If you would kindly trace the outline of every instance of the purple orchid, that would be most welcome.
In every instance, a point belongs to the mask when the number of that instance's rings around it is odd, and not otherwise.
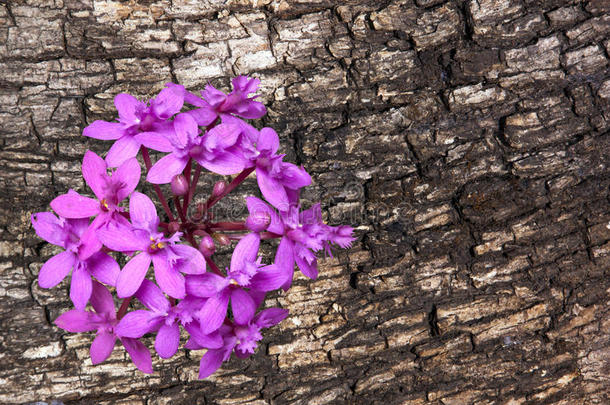
[[[200,379],[209,376],[234,353],[239,358],[250,357],[262,337],[261,330],[276,324],[287,316],[288,310],[273,308],[256,313],[270,290],[290,288],[296,263],[306,277],[316,278],[318,274],[316,253],[322,251],[331,256],[334,245],[349,247],[354,240],[350,226],[329,226],[323,223],[320,203],[300,212],[299,197],[300,189],[311,184],[312,179],[304,168],[284,161],[285,155],[278,153],[280,142],[278,134],[271,128],[258,129],[242,120],[262,117],[267,109],[255,98],[259,80],[241,76],[233,78],[233,90],[226,94],[209,85],[197,96],[185,90],[183,85],[170,84],[146,104],[127,94],[118,94],[114,100],[118,113],[118,122],[95,121],[84,130],[84,136],[115,141],[104,159],[89,150],[85,153],[81,172],[96,198],[83,196],[72,190],[54,199],[50,204],[60,218],[50,212],[33,213],[31,220],[36,233],[42,238],[66,250],[48,259],[38,274],[39,287],[50,288],[58,284],[71,272],[70,296],[76,308],[59,316],[55,324],[71,332],[98,331],[90,349],[92,363],[97,364],[110,356],[117,339],[121,340],[137,367],[147,373],[152,372],[151,353],[138,339],[148,334],[155,334],[155,348],[160,358],[170,358],[178,352],[182,329],[189,335],[186,349],[209,349],[200,362]],[[250,214],[245,221],[226,221],[216,219],[212,207],[235,189],[254,171],[265,202],[252,196],[246,199]],[[202,168],[221,175],[237,175],[229,182],[217,181],[207,199],[194,198]],[[146,166],[148,179],[168,220],[161,222],[152,199],[135,190],[142,172],[137,159],[139,149]],[[261,240],[281,238],[273,263],[265,265],[259,251]],[[215,263],[216,243],[228,248],[232,241],[238,241],[225,272]],[[109,252],[122,253],[130,257],[122,270]],[[116,295],[123,300],[116,314],[110,289],[102,284],[116,287]],[[152,166],[148,148],[165,154]],[[136,297],[145,309],[130,309],[131,298]],[[159,184],[168,184],[173,196],[170,201]],[[146,278],[152,263],[154,271],[154,282]],[[180,114],[185,102],[196,108]],[[122,204],[129,197],[129,212]],[[85,310],[89,301],[94,311]],[[182,237],[190,246],[181,243]]]
[[[199,129],[194,119],[186,113],[177,115],[173,123],[174,131],[161,141],[157,138],[148,136],[144,134],[136,136],[146,147],[170,153],[159,160],[150,170],[146,180],[155,184],[162,184],[169,183],[174,176],[182,172],[191,158],[207,169],[216,173],[224,175],[234,174],[243,170],[246,162],[236,145],[240,132],[237,125],[221,124],[210,130],[203,136],[199,136]],[[168,146],[162,143],[170,141]]]
[[[240,127],[243,133],[241,145],[244,155],[248,160],[246,167],[255,167],[258,185],[265,199],[280,211],[287,211],[290,205],[290,193],[311,184],[311,178],[304,168],[282,161],[285,155],[278,155],[279,144],[279,138],[276,132],[271,128],[265,127],[259,131],[250,125],[231,116],[222,122],[234,123]]]
[[[200,343],[193,339],[186,343],[186,348],[194,350],[209,348],[200,361],[199,379],[206,378],[216,371],[224,361],[228,361],[233,351],[238,358],[246,358],[253,354],[257,346],[257,342],[262,339],[261,329],[272,327],[277,324],[287,317],[288,310],[277,308],[269,308],[262,311],[256,316],[253,315],[241,322],[236,321],[223,324],[219,329],[219,333],[222,337],[222,346],[217,348],[208,346]]]
[[[172,297],[181,299],[185,297],[185,283],[184,276],[180,273],[197,274],[205,273],[205,261],[200,252],[192,247],[175,243],[179,241],[181,233],[176,233],[168,238],[158,230],[160,221],[153,203],[147,196],[138,192],[133,192],[130,199],[130,216],[133,227],[129,228],[121,225],[108,228],[100,231],[100,238],[107,247],[113,250],[123,252],[133,252],[140,251],[123,267],[116,281],[117,294],[121,299],[133,295],[139,289],[152,261],[154,267],[155,279],[163,291]]]
[[[146,373],[153,373],[150,352],[139,340],[121,335],[116,329],[118,321],[116,317],[114,302],[111,294],[102,284],[94,282],[92,287],[91,304],[96,312],[74,309],[61,314],[55,321],[56,325],[69,332],[86,332],[96,330],[96,336],[90,348],[90,353],[92,364],[97,364],[106,360],[112,352],[117,338],[121,341],[137,368]]]
[[[34,228],[38,236],[50,243],[61,247],[66,250],[49,259],[41,268],[38,277],[38,282],[41,288],[52,288],[61,282],[72,269],[72,275],[70,289],[70,296],[76,308],[80,310],[84,309],[91,296],[92,288],[92,276],[104,283],[110,285],[115,285],[120,269],[118,264],[112,257],[100,251],[88,256],[88,258],[83,258],[81,253],[85,248],[81,238],[89,226],[89,219],[71,219],[57,218],[52,212],[41,212],[32,215],[31,220]]]
[[[168,83],[167,86],[181,92],[186,102],[198,108],[188,112],[200,126],[208,126],[215,122],[217,118],[232,114],[248,119],[256,119],[266,115],[266,109],[263,104],[255,100],[258,96],[249,97],[249,94],[256,93],[260,80],[258,79],[251,79],[246,76],[238,76],[232,80],[233,87],[233,91],[227,95],[209,84],[206,87],[204,91],[201,91],[201,98],[189,92],[181,85],[177,85],[173,83]]]
[[[88,218],[92,216],[96,216],[83,238],[87,242],[85,255],[94,253],[101,248],[101,243],[96,236],[97,231],[102,227],[112,222],[117,222],[123,224],[127,223],[126,219],[120,214],[123,210],[118,204],[134,191],[140,179],[141,169],[137,159],[133,158],[124,161],[112,175],[107,174],[108,167],[105,161],[93,152],[88,150],[85,154],[82,165],[82,173],[87,184],[93,191],[98,200],[83,196],[70,189],[68,193],[56,197],[50,204],[54,211],[64,218]]]
[[[314,253],[323,249],[328,253],[332,255],[330,243],[334,243],[343,248],[348,248],[355,239],[352,235],[353,229],[348,226],[333,227],[323,223],[320,204],[316,204],[307,210],[300,212],[298,206],[291,206],[288,211],[277,213],[265,203],[256,197],[246,197],[248,210],[253,218],[259,218],[264,214],[270,218],[269,225],[266,230],[282,237],[276,255],[274,263],[286,273],[286,281],[282,287],[285,291],[290,287],[293,276],[295,262],[303,274],[309,278],[316,279],[318,274],[316,257]]]
[[[236,322],[243,323],[254,315],[259,303],[251,294],[242,288],[265,292],[279,288],[285,281],[285,272],[273,265],[262,267],[257,255],[260,243],[260,236],[254,232],[241,239],[235,248],[231,260],[230,266],[225,277],[210,273],[189,277],[187,281],[187,293],[195,296],[208,298],[204,305],[196,315],[202,326],[202,333],[207,334],[218,329],[222,324],[226,316],[229,300],[231,303],[233,316]]]
[[[145,279],[135,295],[149,310],[137,310],[129,313],[120,321],[115,330],[121,336],[132,338],[138,338],[152,331],[156,331],[155,348],[161,358],[171,358],[178,349],[180,337],[180,323],[199,342],[210,347],[221,347],[222,339],[218,333],[206,335],[200,332],[200,326],[192,314],[202,306],[204,299],[188,296],[176,305],[171,305],[169,301],[158,287],[150,281]]]
[[[148,106],[129,94],[121,93],[115,97],[114,103],[119,115],[119,123],[99,120],[95,121],[84,129],[83,135],[102,140],[116,140],[106,156],[106,161],[110,167],[117,167],[126,160],[135,157],[142,144],[135,135],[140,134],[147,134],[151,137],[161,138],[171,130],[171,124],[167,120],[180,111],[184,102],[184,97],[182,93],[171,88],[166,88],[160,92],[158,96],[150,101]]]

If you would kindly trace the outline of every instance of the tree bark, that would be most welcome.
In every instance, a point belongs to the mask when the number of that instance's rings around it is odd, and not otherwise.
[[[610,402],[610,310],[608,304],[610,257],[610,74],[608,70],[610,11],[607,1],[431,0],[332,1],[322,0],[161,0],[157,1],[61,0],[12,0],[0,2],[0,115],[2,138],[0,153],[0,403],[45,402],[119,404],[492,404],[581,404]],[[268,331],[255,356],[247,360],[233,359],[205,382],[196,380],[201,352],[180,351],[172,360],[153,360],[155,375],[140,374],[118,344],[108,362],[92,367],[88,354],[92,334],[67,334],[53,325],[54,318],[71,307],[66,281],[51,290],[40,289],[35,281],[42,263],[59,250],[37,238],[30,225],[30,213],[49,210],[48,201],[71,188],[86,193],[79,167],[87,148],[102,154],[110,145],[81,136],[83,127],[96,119],[114,120],[113,96],[123,91],[150,98],[170,80],[200,91],[208,81],[227,90],[231,76],[248,73],[261,79],[260,97],[270,112],[261,124],[277,129],[287,160],[303,164],[312,175],[314,184],[302,193],[305,206],[320,199],[328,224],[348,223],[356,227],[358,239],[353,248],[320,262],[320,277],[313,282],[299,275],[289,293],[271,294],[269,302],[291,310],[289,319]],[[243,197],[255,189],[247,186],[231,197],[230,203],[243,207]],[[202,185],[216,180],[203,175]]]

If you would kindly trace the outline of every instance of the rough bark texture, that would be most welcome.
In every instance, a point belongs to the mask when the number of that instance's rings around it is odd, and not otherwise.
[[[609,131],[610,123],[610,10],[608,1],[512,0],[354,0],[337,2],[322,0],[195,0],[141,1],[68,0],[5,0],[0,3],[0,116],[2,136],[0,151],[0,403],[59,400],[65,403],[139,404],[324,404],[328,403],[439,404],[608,403],[610,394],[610,284]],[[171,80],[199,90],[209,80],[222,87],[237,73],[254,74],[262,79],[262,99],[270,108],[264,124],[277,128],[289,159],[303,164],[312,174],[315,184],[303,194],[306,201],[321,199],[329,223],[356,224],[359,239],[354,248],[321,263],[321,277],[314,282],[300,277],[288,294],[275,294],[270,301],[291,310],[291,318],[268,332],[258,353],[250,360],[233,360],[207,381],[196,381],[200,352],[180,353],[171,360],[153,362],[157,373],[149,377],[137,371],[118,345],[108,362],[92,367],[88,355],[91,334],[65,334],[51,322],[70,306],[66,282],[51,290],[40,290],[35,280],[41,264],[58,250],[37,238],[29,225],[29,213],[48,209],[49,200],[71,187],[85,192],[79,165],[87,147],[102,153],[109,145],[81,137],[82,128],[96,118],[114,118],[113,96],[125,90],[148,98]]]

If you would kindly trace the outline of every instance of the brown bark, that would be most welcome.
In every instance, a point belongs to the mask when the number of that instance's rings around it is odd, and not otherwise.
[[[286,0],[199,1],[11,0],[0,2],[0,120],[2,124],[0,228],[0,403],[21,403],[57,400],[67,403],[138,404],[280,404],[373,403],[396,404],[558,404],[609,403],[610,313],[608,302],[610,257],[609,158],[610,137],[609,10],[607,1],[431,0],[366,1]],[[287,294],[273,294],[269,300],[291,310],[291,317],[270,331],[252,360],[233,360],[207,381],[196,381],[200,353],[180,351],[172,360],[154,360],[154,376],[139,373],[118,345],[108,362],[93,367],[87,357],[92,334],[65,334],[51,322],[70,306],[66,282],[51,290],[40,290],[35,280],[41,264],[58,250],[37,238],[29,224],[29,213],[48,209],[49,200],[71,187],[85,193],[79,165],[86,148],[102,153],[109,145],[80,136],[83,127],[97,118],[114,119],[113,96],[126,91],[148,98],[171,80],[199,90],[209,81],[226,88],[230,77],[243,72],[261,77],[261,99],[270,109],[263,123],[278,129],[288,159],[303,164],[312,174],[315,184],[302,194],[307,203],[321,200],[328,222],[355,224],[359,238],[353,249],[321,262],[321,277],[313,282],[300,276]]]

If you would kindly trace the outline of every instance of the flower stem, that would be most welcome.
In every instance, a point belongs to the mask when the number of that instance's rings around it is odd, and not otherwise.
[[[189,190],[187,194],[187,196],[183,197],[183,202],[182,209],[185,216],[187,215],[188,211],[188,206],[190,202],[190,198],[188,196],[192,195],[191,194],[191,189],[192,181],[191,176],[192,158],[189,158],[187,165],[184,170],[183,173],[187,181],[188,188]]]
[[[225,276],[214,262],[210,257],[205,257],[206,262],[213,272],[220,276],[225,277]]]
[[[210,198],[207,203],[207,207],[208,209],[218,202],[221,199],[229,193],[234,189],[251,173],[255,170],[255,167],[245,169],[235,177],[231,183],[227,186],[224,192],[220,195],[214,198]]]
[[[153,187],[163,207],[165,212],[169,218],[170,222],[175,220],[170,208],[161,190],[159,185],[153,183]],[[145,146],[141,146],[141,150],[143,159],[148,172],[152,166],[148,150]]]
[[[184,210],[180,201],[179,196],[174,196],[174,203],[177,211],[182,222],[185,223],[187,222],[185,215]]]
[[[270,232],[261,232],[260,235],[262,240],[269,239],[279,238],[283,237],[283,235],[277,234]]]
[[[280,238],[284,236],[270,232],[261,232],[260,234],[261,240]],[[244,237],[248,235],[249,234],[243,234],[239,233],[241,234],[226,234],[230,240],[240,240]]]
[[[219,222],[215,223],[210,223],[208,224],[208,228],[215,230],[247,230],[247,229],[244,222]]]
[[[124,316],[126,312],[132,297],[129,297],[124,299],[118,311],[117,312],[116,318],[119,320]]]
[[[186,213],[186,209],[190,203],[194,194],[201,172],[201,166],[197,163],[196,166],[195,171],[193,175],[193,179],[189,187],[189,191],[186,197],[185,204],[184,203],[185,211]]]

